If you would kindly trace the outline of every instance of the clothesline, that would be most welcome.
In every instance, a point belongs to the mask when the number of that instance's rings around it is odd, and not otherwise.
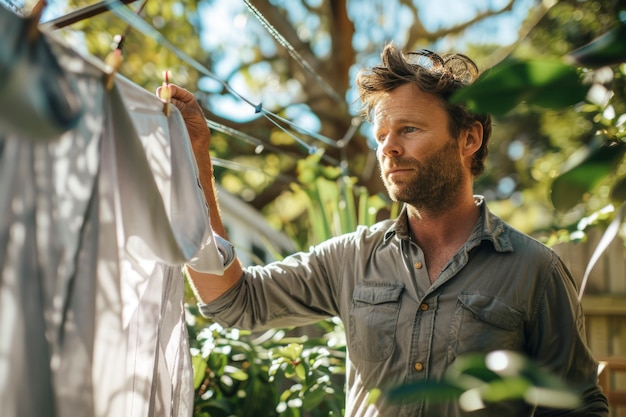
[[[179,59],[188,64],[202,74],[216,81],[232,94],[236,97],[253,107],[256,113],[260,113],[267,119],[293,139],[304,148],[310,154],[317,152],[317,147],[309,144],[286,129],[279,122],[285,123],[295,130],[333,147],[341,148],[345,142],[339,142],[301,127],[295,123],[276,114],[264,108],[261,103],[255,104],[232,88],[227,82],[223,80],[212,72],[205,66],[187,54],[182,51],[174,45],[156,29],[141,18],[124,7],[116,7],[120,5],[119,0],[112,0],[108,2],[114,14],[140,32],[149,37],[175,54]],[[321,157],[328,163],[336,165],[340,162],[333,158],[327,155]],[[345,161],[342,165],[346,165]]]
[[[260,22],[268,31],[273,36],[277,42],[283,46],[297,63],[313,75],[316,80],[322,87],[329,96],[339,103],[343,103],[343,99],[339,95],[313,68],[307,61],[303,59],[293,46],[281,35],[277,29],[273,27],[263,15],[255,6],[251,4],[249,0],[244,0],[244,2],[249,9]]]
[[[356,131],[352,125],[341,140],[334,140],[304,128],[293,122],[263,108],[262,103],[255,104],[236,91],[225,81],[211,72],[208,68],[176,47],[164,36],[144,20],[124,6],[137,0],[106,0],[46,22],[42,26],[57,28],[66,26],[74,22],[91,17],[108,10],[127,23],[131,27],[151,38],[172,52],[180,59],[204,75],[215,80],[234,96],[253,107],[256,113],[260,113],[273,124],[293,139],[306,150],[309,155],[316,152],[318,148],[308,143],[285,128],[281,123],[301,134],[308,136],[325,144],[342,150],[341,155],[342,162],[323,154],[322,159],[329,164],[342,166],[346,171],[348,167],[348,162],[345,152],[345,147]],[[269,147],[259,139],[253,138],[249,135],[231,128],[226,131],[220,126],[213,125],[214,129],[219,130],[236,138],[256,145],[255,152],[257,153]],[[291,54],[299,63],[309,70],[314,70],[297,55]],[[288,49],[294,49],[285,41],[280,43]],[[315,74],[318,81],[323,85],[325,81]],[[276,37],[281,35],[274,30],[272,34]],[[263,15],[256,14],[259,19],[264,19]],[[274,148],[274,152],[281,152],[281,149]]]
[[[213,165],[222,167],[241,172],[252,171],[267,175],[288,184],[294,182],[294,179],[282,174],[276,175],[271,175],[267,173],[261,168],[253,167],[216,157],[212,157],[211,160]]]
[[[103,13],[109,10],[109,2],[105,0],[97,3],[80,8],[57,18],[55,18],[45,22],[44,25],[59,29],[98,15]],[[127,5],[135,2],[138,0],[120,0],[120,3]]]
[[[110,0],[105,2],[111,11],[119,18],[146,36],[150,37],[176,55],[182,61],[186,63],[202,74],[216,81],[237,98],[243,101],[254,108],[256,113],[260,113],[270,121],[278,126],[280,122],[287,124],[292,128],[330,146],[336,147],[340,147],[336,140],[331,139],[301,127],[295,123],[279,116],[264,108],[261,103],[256,104],[239,93],[235,90],[225,81],[213,73],[205,66],[179,49],[157,30],[140,17],[121,6],[120,0]],[[295,135],[283,128],[285,132],[310,153],[314,153],[316,148]]]

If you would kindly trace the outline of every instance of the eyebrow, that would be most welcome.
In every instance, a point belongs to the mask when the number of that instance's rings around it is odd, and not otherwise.
[[[412,118],[402,117],[398,119],[394,119],[393,122],[395,124],[405,124],[418,125],[418,126],[426,124],[427,124],[428,117],[417,117],[417,116]],[[373,120],[373,124],[377,126],[376,120],[378,120],[379,119],[375,117]]]

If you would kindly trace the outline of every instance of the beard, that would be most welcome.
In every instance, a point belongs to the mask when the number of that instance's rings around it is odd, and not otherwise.
[[[437,213],[443,212],[453,206],[457,200],[463,183],[463,171],[455,139],[450,139],[442,148],[421,162],[414,158],[408,157],[389,158],[389,166],[412,167],[416,169],[415,175],[408,179],[394,181],[380,174],[389,195],[392,200],[406,203],[421,211]]]

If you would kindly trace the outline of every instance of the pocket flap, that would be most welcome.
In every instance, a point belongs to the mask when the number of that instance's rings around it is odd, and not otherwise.
[[[519,327],[523,318],[523,313],[515,309],[506,303],[494,297],[472,293],[461,293],[458,298],[462,305],[469,310],[482,321],[506,330],[513,330]]]
[[[375,285],[359,284],[355,287],[353,294],[353,300],[363,302],[369,304],[383,304],[398,301],[403,290],[404,286],[400,284],[377,284]]]

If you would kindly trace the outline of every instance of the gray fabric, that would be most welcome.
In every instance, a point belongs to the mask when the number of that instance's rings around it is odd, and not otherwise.
[[[57,60],[44,36],[27,41],[27,34],[30,20],[20,17],[0,3],[0,78],[0,121],[3,129],[32,140],[54,140],[62,133],[74,127],[79,121],[81,110],[72,85]]]
[[[97,87],[101,84],[98,71],[85,71],[72,79],[79,96],[90,98],[81,103],[85,117],[81,118],[78,125],[47,143],[13,133],[13,129],[0,128],[0,140],[4,142],[4,150],[1,156],[0,199],[7,205],[2,212],[0,247],[0,269],[1,317],[10,319],[14,305],[25,311],[13,318],[14,322],[0,326],[0,338],[10,344],[2,351],[0,368],[6,369],[7,379],[0,379],[3,406],[17,410],[17,415],[67,415],[76,410],[90,409],[92,404],[90,367],[93,336],[94,314],[92,305],[93,279],[78,280],[78,268],[88,277],[95,276],[95,269],[80,261],[93,256],[89,234],[97,233],[97,215],[92,200],[99,163],[97,157],[101,131],[103,94]],[[40,401],[26,400],[21,395],[32,395],[32,389],[51,393],[52,399],[42,395]],[[26,376],[21,371],[31,367],[34,360],[39,368]],[[59,381],[61,375],[72,375],[71,380]],[[37,123],[36,113],[27,123]],[[11,293],[11,281],[18,290]],[[19,407],[32,409],[19,412]],[[21,245],[21,238],[29,243]],[[19,349],[22,342],[27,349]],[[11,94],[5,100],[11,101]]]
[[[0,161],[0,183],[5,179],[0,190],[0,276],[0,402],[3,416],[37,416],[46,415],[55,417],[55,405],[50,366],[50,353],[45,337],[45,324],[43,306],[43,292],[40,266],[32,261],[32,254],[36,253],[36,235],[31,227],[35,222],[35,202],[36,190],[34,182],[6,181],[15,177],[34,178],[32,149],[23,149],[18,143],[6,142]],[[0,144],[5,139],[0,136]],[[31,381],[38,381],[33,386]]]
[[[201,305],[201,312],[228,327],[258,329],[306,324],[324,318],[338,316],[345,324],[348,348],[347,391],[346,416],[464,416],[454,402],[447,405],[421,403],[395,407],[385,403],[367,404],[368,391],[372,388],[384,389],[410,382],[441,378],[447,368],[460,354],[508,349],[525,353],[574,385],[584,398],[585,407],[571,412],[535,410],[524,404],[498,403],[468,416],[529,416],[534,415],[607,416],[607,404],[597,385],[597,365],[586,345],[582,312],[577,300],[574,281],[557,255],[542,244],[511,228],[486,209],[486,204],[482,204],[482,215],[472,234],[431,286],[426,268],[417,269],[414,265],[418,262],[425,264],[422,251],[409,237],[406,210],[397,221],[389,220],[330,240],[314,247],[308,253],[298,253],[272,265],[248,267],[238,284],[212,303]],[[419,361],[424,369],[417,371],[413,365]]]

